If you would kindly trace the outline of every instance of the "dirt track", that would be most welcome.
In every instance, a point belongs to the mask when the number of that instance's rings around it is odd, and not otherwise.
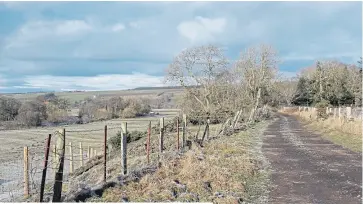
[[[270,162],[272,171],[271,176],[271,186],[269,198],[269,203],[302,203],[337,204],[355,204],[362,203],[361,197],[362,191],[361,185],[362,183],[362,158],[360,153],[356,153],[323,139],[318,135],[306,130],[298,120],[292,116],[283,115],[279,115],[277,120],[271,124],[265,132],[263,140],[264,144],[262,148],[265,155]]]

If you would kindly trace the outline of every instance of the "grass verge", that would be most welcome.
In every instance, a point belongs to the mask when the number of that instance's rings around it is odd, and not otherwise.
[[[177,202],[203,202],[226,203],[267,203],[267,195],[268,175],[267,164],[262,154],[261,149],[262,142],[260,136],[269,122],[262,122],[257,124],[249,130],[209,141],[204,148],[199,148],[195,146],[181,157],[172,159],[164,162],[161,168],[154,174],[148,174],[140,179],[138,182],[132,182],[125,186],[109,188],[103,194],[101,198],[93,198],[87,201],[104,202],[119,202],[123,201],[140,202],[170,201]]]
[[[303,122],[305,128],[314,132],[318,133],[325,139],[349,149],[355,152],[362,152],[362,121],[360,120],[353,121],[349,121],[342,119],[331,117],[324,119],[312,119],[315,117],[310,117],[309,112],[295,112],[293,113],[288,113],[288,114],[296,116]]]

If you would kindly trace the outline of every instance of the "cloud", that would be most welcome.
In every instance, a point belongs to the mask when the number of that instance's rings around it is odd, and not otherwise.
[[[112,28],[112,31],[117,32],[121,31],[125,29],[125,25],[121,23],[117,23],[119,24],[115,24]]]
[[[281,70],[292,72],[304,65],[314,63],[315,59],[335,57],[346,62],[355,62],[362,54],[362,34],[361,3],[357,2],[11,2],[0,5],[0,11],[7,15],[6,21],[0,19],[0,72],[12,82],[12,86],[23,86],[22,81],[26,77],[47,76],[88,77],[104,75],[130,75],[134,72],[150,75],[161,76],[165,68],[182,49],[192,46],[212,43],[226,48],[226,56],[232,60],[236,60],[240,52],[249,46],[263,43],[270,44],[278,50],[281,58],[287,62],[282,65]]]
[[[52,76],[48,75],[35,76],[25,77],[23,85],[19,86],[15,86],[14,88],[27,89],[34,89],[53,90],[57,91],[68,90],[117,90],[130,89],[140,87],[157,87],[164,86],[163,77],[153,76],[140,73],[136,73],[128,75],[102,75],[87,77]]]
[[[197,42],[201,42],[205,43],[206,42],[215,40],[215,36],[219,34],[223,33],[225,27],[227,22],[225,18],[213,18],[213,19],[201,17],[202,16],[198,16],[192,21],[185,21],[180,23],[177,27],[179,33],[183,36],[187,38],[193,43]]]

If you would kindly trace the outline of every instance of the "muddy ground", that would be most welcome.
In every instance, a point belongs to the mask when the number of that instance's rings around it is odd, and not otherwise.
[[[362,158],[360,153],[353,152],[340,146],[325,140],[319,135],[306,130],[303,126],[295,117],[286,115],[278,115],[278,119],[271,124],[264,133],[262,150],[269,161],[271,165],[271,184],[268,203],[293,203],[346,204],[355,204],[362,203],[361,197],[362,191],[361,185],[362,181]]]

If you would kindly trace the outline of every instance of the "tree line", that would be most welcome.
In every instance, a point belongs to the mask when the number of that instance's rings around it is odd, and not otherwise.
[[[296,86],[296,92],[291,102],[296,105],[302,105],[309,106],[319,104],[323,104],[333,106],[355,106],[357,107],[362,105],[362,57],[356,64],[347,64],[334,60],[318,61],[315,66],[304,69],[300,74]]]
[[[43,95],[38,96],[33,100],[23,102],[11,97],[1,96],[0,99],[0,126],[5,126],[4,129],[12,129],[21,126],[25,127],[40,126],[51,126],[63,124],[74,124],[87,123],[95,121],[117,118],[130,118],[140,116],[147,114],[152,110],[148,100],[134,97],[126,99],[116,96],[108,99],[100,98],[89,98],[77,103],[79,110],[77,116],[73,116],[71,113],[72,106],[68,99],[61,98],[52,93],[48,93]]]
[[[189,117],[200,118],[208,118],[213,122],[219,122],[232,115],[238,110],[248,110],[250,120],[254,119],[256,110],[260,107],[267,104],[271,106],[292,105],[312,105],[320,103],[326,103],[332,105],[339,105],[352,104],[361,105],[362,97],[362,59],[357,65],[347,64],[333,60],[327,61],[319,61],[314,68],[305,69],[297,78],[283,78],[278,72],[281,61],[276,50],[271,46],[264,44],[250,47],[240,52],[238,60],[232,63],[227,58],[221,48],[211,45],[194,47],[186,49],[176,56],[166,70],[165,81],[184,88],[183,97],[178,101],[178,105]]]

